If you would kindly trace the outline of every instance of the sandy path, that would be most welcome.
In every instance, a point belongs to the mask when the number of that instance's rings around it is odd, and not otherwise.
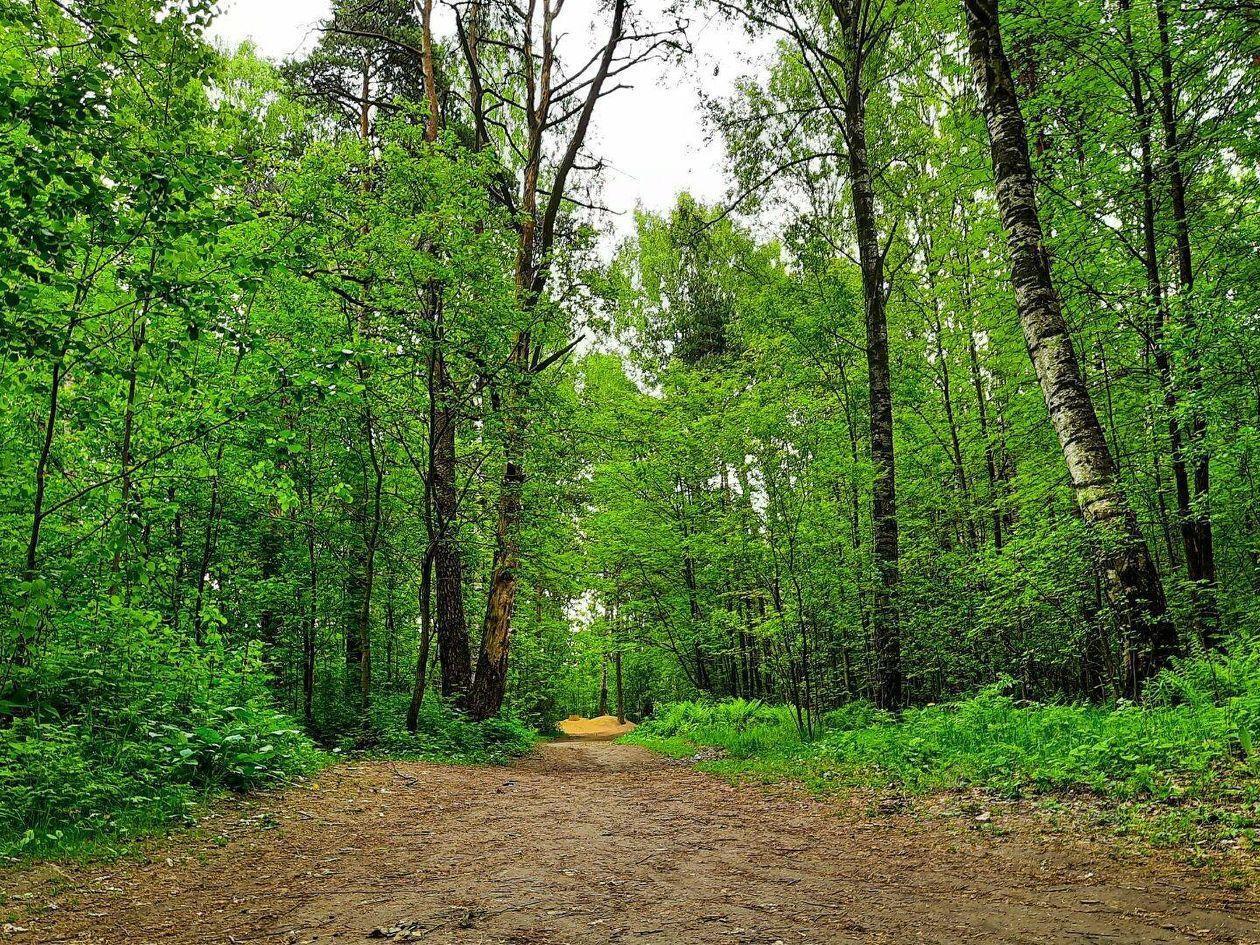
[[[873,818],[793,790],[735,787],[640,749],[603,742],[553,742],[511,769],[378,763],[341,766],[311,786],[228,808],[197,835],[172,838],[155,847],[148,862],[67,868],[52,911],[44,887],[21,875],[0,878],[5,887],[33,892],[19,932],[0,934],[1,942],[186,943],[357,943],[385,933],[384,941],[556,945],[616,942],[799,945],[831,943],[1096,943],[1260,942],[1260,904],[1166,865],[1121,863],[1096,848],[982,832],[901,814]]]

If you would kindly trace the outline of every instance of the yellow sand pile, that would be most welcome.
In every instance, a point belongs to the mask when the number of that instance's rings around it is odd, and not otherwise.
[[[563,733],[570,736],[589,737],[613,737],[625,734],[635,729],[635,724],[631,722],[619,723],[617,717],[612,715],[605,715],[590,719],[577,715],[572,715],[557,724],[557,728]]]

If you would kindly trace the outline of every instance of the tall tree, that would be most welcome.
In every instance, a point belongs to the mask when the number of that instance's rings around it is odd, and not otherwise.
[[[556,23],[564,4],[547,0],[509,9],[514,17],[508,44],[526,92],[520,107],[525,139],[516,146],[521,157],[519,193],[513,204],[520,219],[516,274],[519,304],[526,313],[541,315],[548,305],[545,295],[552,272],[561,211],[571,198],[569,179],[579,162],[598,102],[617,87],[606,88],[608,80],[676,45],[678,29],[636,29],[628,18],[630,0],[613,0],[607,38],[573,75],[561,76],[557,59],[558,34]],[[498,499],[495,546],[479,652],[468,704],[472,717],[484,720],[498,712],[505,696],[512,618],[516,602],[524,506],[525,462],[529,438],[528,398],[535,379],[572,350],[577,340],[552,341],[533,325],[520,332],[507,363],[506,383],[498,398],[505,461]],[[475,77],[475,97],[484,100],[484,70],[464,43],[469,70]],[[548,154],[560,155],[548,168]]]
[[[1099,577],[1123,633],[1125,644],[1124,691],[1134,697],[1148,678],[1161,669],[1180,649],[1176,631],[1168,616],[1162,581],[1120,482],[1118,471],[1087,389],[1053,280],[1037,207],[1035,180],[1029,155],[1027,131],[1003,41],[997,0],[967,0],[966,11],[970,58],[989,133],[997,196],[1011,259],[1011,278],[1024,335],[1083,517],[1095,532]]]
[[[877,0],[829,0],[823,9],[803,8],[789,0],[744,5],[717,0],[717,5],[740,16],[755,28],[767,28],[785,37],[795,50],[786,67],[798,69],[802,75],[786,87],[802,89],[783,112],[770,105],[769,123],[785,117],[799,129],[810,119],[831,124],[831,139],[839,138],[840,154],[826,146],[801,153],[797,142],[783,142],[792,148],[787,157],[769,148],[759,161],[771,167],[750,186],[755,193],[777,176],[840,158],[846,167],[851,217],[862,287],[869,403],[869,445],[873,477],[871,499],[873,534],[871,546],[874,568],[873,647],[879,678],[875,699],[884,708],[899,709],[904,701],[898,598],[900,576],[892,386],[887,310],[890,288],[885,266],[895,227],[881,219],[875,191],[879,171],[866,133],[871,94],[888,95],[898,59],[889,48],[900,14],[898,6]]]

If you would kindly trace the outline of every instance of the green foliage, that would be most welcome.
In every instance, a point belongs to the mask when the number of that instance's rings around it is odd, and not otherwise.
[[[321,762],[310,742],[436,760],[504,762],[570,711],[592,713],[621,697],[630,717],[656,716],[637,737],[677,751],[718,744],[734,762],[921,788],[978,783],[1010,791],[1080,788],[1134,798],[1208,789],[1232,763],[1254,765],[1258,715],[1255,650],[1183,664],[1151,685],[1145,707],[1101,708],[1123,685],[1125,646],[1094,577],[1092,536],[1082,521],[1015,316],[982,119],[975,112],[957,3],[872,7],[881,48],[860,59],[887,301],[899,542],[896,601],[909,712],[896,720],[871,708],[875,590],[867,322],[843,132],[823,72],[849,60],[828,5],[786,7],[806,32],[710,112],[744,202],[736,213],[682,195],[666,213],[637,212],[633,232],[605,258],[578,177],[602,165],[576,140],[589,73],[557,76],[549,115],[525,114],[515,27],[487,14],[476,84],[455,35],[436,36],[435,88],[426,90],[420,8],[406,1],[333,4],[338,23],[303,60],[275,67],[246,48],[225,56],[206,42],[211,0],[0,0],[0,795],[0,849],[36,852],[130,836],[181,820],[206,793],[283,782]],[[1003,13],[1021,76],[1054,275],[1120,478],[1159,567],[1187,651],[1260,631],[1260,422],[1256,410],[1260,295],[1254,22],[1222,8],[1084,5],[1052,0]],[[436,642],[460,609],[474,646],[497,556],[514,581],[506,715],[477,726],[448,708]],[[1216,577],[1190,580],[1185,527],[1211,513]],[[402,726],[418,664],[430,686],[416,736]],[[676,45],[647,22],[624,36],[659,55]],[[1194,286],[1176,261],[1188,241]],[[1176,200],[1171,168],[1190,170]],[[621,46],[614,76],[637,57]]]
[[[977,785],[1005,794],[1089,791],[1106,797],[1180,802],[1185,799],[1212,799],[1241,777],[1256,794],[1260,763],[1254,747],[1260,739],[1260,674],[1254,647],[1218,661],[1188,661],[1163,675],[1148,704],[1104,706],[1025,703],[1010,696],[1011,681],[990,687],[970,699],[907,710],[898,719],[859,701],[824,715],[817,739],[802,740],[789,707],[764,707],[738,700],[713,703],[684,702],[663,706],[628,739],[652,747],[674,740],[723,749],[732,760],[748,762],[749,770],[805,779],[815,784],[869,785],[918,793]],[[1212,679],[1223,681],[1212,693]]]
[[[648,723],[649,731],[664,736],[698,736],[697,741],[704,741],[706,732],[726,730],[742,733],[753,727],[781,728],[793,725],[790,706],[768,706],[759,700],[735,698],[718,701],[686,701],[664,705],[658,708]]]
[[[205,797],[224,789],[244,791],[288,781],[315,769],[325,760],[290,718],[272,708],[264,671],[255,661],[212,647],[193,652],[165,627],[139,614],[116,610],[80,628],[80,646],[59,652],[40,668],[40,699],[34,712],[0,729],[0,850],[0,854],[40,855],[93,846],[109,846],[188,819]]]
[[[519,720],[506,714],[478,723],[473,722],[464,714],[454,710],[435,697],[428,698],[422,706],[416,733],[409,733],[403,723],[408,695],[392,694],[375,701],[370,718],[371,728],[367,736],[372,742],[372,750],[397,758],[465,764],[504,764],[530,751],[537,740],[537,734]]]

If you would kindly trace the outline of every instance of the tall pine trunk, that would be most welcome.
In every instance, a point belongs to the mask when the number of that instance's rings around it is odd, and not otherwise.
[[[428,286],[429,305],[433,329],[433,356],[430,363],[430,400],[431,475],[435,516],[434,548],[431,562],[433,577],[426,575],[425,582],[436,583],[435,589],[426,584],[426,595],[436,591],[436,627],[443,696],[465,700],[472,685],[471,657],[463,594],[463,559],[455,534],[459,505],[457,475],[456,430],[458,419],[456,392],[446,362],[442,286],[435,281]],[[424,0],[421,9],[421,50],[427,109],[425,138],[432,145],[438,141],[441,111],[436,78],[432,32],[433,0]],[[421,666],[416,677],[422,684],[424,671]],[[420,649],[427,655],[427,635]],[[422,691],[416,697],[417,712]]]
[[[1205,445],[1206,421],[1199,403],[1202,386],[1194,297],[1194,271],[1187,202],[1187,185],[1181,157],[1183,144],[1178,122],[1169,19],[1165,0],[1156,0],[1160,64],[1159,113],[1164,135],[1165,165],[1173,214],[1177,283],[1177,303],[1175,314],[1179,315],[1190,341],[1183,365],[1190,406],[1185,452],[1182,456],[1176,483],[1187,574],[1193,586],[1195,622],[1206,647],[1219,648],[1221,643],[1218,611],[1216,601],[1216,571],[1209,505],[1209,454]]]
[[[1043,240],[1025,125],[1001,36],[997,0],[965,0],[970,58],[988,129],[999,206],[1011,256],[1012,280],[1021,325],[1054,429],[1059,439],[1079,507],[1094,536],[1099,577],[1125,640],[1124,693],[1136,697],[1144,681],[1161,669],[1180,648],[1175,630],[1167,615],[1163,586],[1147,545],[1119,481],[1116,466],[1089,395],[1052,280],[1049,258]]]

